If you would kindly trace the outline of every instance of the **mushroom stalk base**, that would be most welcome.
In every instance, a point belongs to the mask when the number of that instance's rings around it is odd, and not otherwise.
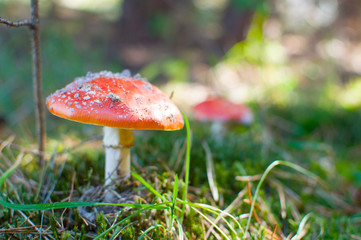
[[[119,129],[118,128],[104,127],[104,131],[103,144],[105,148],[105,185],[108,185],[117,180],[121,178],[130,177],[130,147],[133,146],[133,134],[131,130]]]

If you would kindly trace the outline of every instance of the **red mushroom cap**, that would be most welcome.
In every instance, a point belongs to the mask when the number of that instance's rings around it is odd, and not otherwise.
[[[182,128],[184,124],[182,115],[174,103],[157,88],[138,75],[131,77],[130,72],[114,73],[105,71],[98,73],[88,73],[86,77],[77,78],[71,83],[64,88],[55,92],[47,98],[46,104],[50,112],[55,115],[63,118],[79,122],[104,126],[127,129],[162,130],[177,130]]]
[[[213,98],[200,103],[194,107],[194,118],[199,121],[216,121],[225,122],[234,121],[245,124],[250,124],[253,120],[253,115],[251,110],[247,106],[230,102],[222,98]]]

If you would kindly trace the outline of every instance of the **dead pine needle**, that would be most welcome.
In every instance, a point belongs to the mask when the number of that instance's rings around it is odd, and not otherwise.
[[[206,154],[206,165],[208,182],[210,187],[211,191],[214,201],[218,202],[219,198],[219,192],[216,183],[216,175],[213,160],[211,151],[208,145],[204,140],[202,143],[202,145]]]
[[[277,228],[277,224],[276,224],[273,231],[271,236],[271,240],[273,240],[276,233]]]
[[[252,202],[252,195],[250,186],[250,182],[248,180],[247,182],[247,188],[249,200],[249,203],[251,206]],[[261,221],[255,209],[258,207],[259,209],[259,207],[256,202],[255,207],[257,207],[253,209],[253,214],[258,224],[261,224]]]

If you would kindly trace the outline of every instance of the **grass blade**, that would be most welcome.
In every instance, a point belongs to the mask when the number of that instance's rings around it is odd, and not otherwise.
[[[169,231],[170,233],[173,226],[174,218],[175,206],[177,198],[178,192],[178,177],[176,174],[173,188],[173,191],[172,202],[171,213],[169,219]]]
[[[302,239],[302,238],[305,234],[305,228],[306,224],[310,217],[312,217],[312,213],[309,213],[305,215],[301,221],[298,227],[298,229],[296,235],[291,238],[291,240],[297,240]]]
[[[126,204],[110,203],[88,202],[60,202],[44,204],[15,204],[0,200],[0,204],[4,206],[5,207],[16,210],[27,211],[38,211],[54,209],[70,208],[77,207],[92,206],[111,205],[136,208],[152,207],[152,206],[157,209],[166,209],[166,207],[157,207],[156,205],[138,204]]]
[[[172,211],[174,211],[174,209],[178,193],[178,177],[176,174],[175,179],[173,190],[172,205]]]
[[[1,175],[0,180],[0,186],[2,186],[7,179],[19,166],[22,160],[24,153],[20,153],[17,158],[16,162],[3,174]]]
[[[227,222],[225,219],[224,215],[231,218],[237,225],[243,234],[244,234],[244,231],[241,225],[237,219],[232,215],[224,210],[221,210],[213,206],[201,203],[183,202],[184,201],[180,202],[179,200],[179,203],[184,204],[186,204],[195,208],[199,208],[207,211],[217,215],[218,216],[224,221]],[[227,223],[227,225],[231,228],[232,232],[233,230],[231,225]]]
[[[178,225],[178,238],[179,240],[183,240],[184,238],[184,233],[183,229],[182,224],[178,218],[176,216],[176,220]]]
[[[261,178],[257,186],[254,196],[251,206],[250,211],[245,230],[245,233],[244,237],[246,237],[250,224],[254,209],[255,204],[258,196],[259,194],[260,188],[264,181],[267,176],[272,169],[279,165],[287,166],[317,181],[319,181],[319,180],[318,176],[304,168],[300,166],[293,163],[280,160],[275,160],[277,161],[272,162],[266,169]]]
[[[156,224],[152,226],[147,229],[138,239],[139,240],[143,238],[148,232],[152,230],[160,227],[164,229],[165,229],[163,225],[159,224]]]
[[[165,200],[163,196],[158,192],[148,183],[139,175],[133,171],[132,174],[133,177],[140,182],[150,191],[155,195],[160,198],[164,201]]]
[[[139,210],[138,210],[132,214],[118,222],[108,229],[94,238],[94,240],[100,239],[112,230],[117,227],[122,223],[128,219],[144,211],[152,209],[160,209],[162,206],[163,208],[165,207],[161,205],[165,205],[169,203],[160,203],[162,204],[157,204],[145,207]],[[158,208],[155,208],[156,207]]]
[[[204,214],[200,211],[194,207],[191,208],[196,211],[199,214],[207,221],[217,230],[218,230],[218,232],[222,234],[225,239],[230,240],[230,239],[227,235],[227,234],[222,231],[215,223]]]
[[[191,134],[189,122],[185,114],[183,113],[182,112],[184,119],[187,135],[187,139],[186,158],[186,163],[185,182],[185,186],[182,198],[183,201],[186,201],[187,197],[188,188],[189,182],[190,161],[190,157],[191,139]],[[185,209],[185,205],[183,205],[182,209],[181,222],[183,221]]]
[[[0,200],[0,204],[4,206],[5,207],[16,210],[27,211],[37,211],[53,209],[69,208],[73,207],[88,206],[96,205],[96,203],[84,202],[62,202],[43,204],[15,204]]]

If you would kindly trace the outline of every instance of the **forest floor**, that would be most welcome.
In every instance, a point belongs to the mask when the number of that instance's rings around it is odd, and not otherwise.
[[[252,239],[328,239],[337,237],[341,239],[358,239],[361,232],[359,163],[357,159],[359,147],[348,147],[348,142],[360,137],[357,121],[359,114],[345,111],[329,112],[318,109],[307,108],[307,117],[302,124],[292,124],[292,119],[305,117],[300,109],[269,109],[261,115],[257,115],[254,124],[248,127],[240,126],[227,126],[233,130],[227,132],[220,140],[209,131],[210,125],[191,122],[192,136],[190,154],[190,169],[186,169],[187,143],[185,130],[176,132],[136,131],[135,145],[132,150],[133,176],[116,187],[120,201],[131,205],[119,206],[118,211],[107,213],[104,208],[91,206],[76,208],[85,200],[101,203],[104,169],[104,154],[99,137],[86,141],[79,136],[68,134],[61,139],[51,139],[47,148],[52,149],[44,173],[37,167],[36,160],[26,145],[11,145],[15,138],[10,138],[1,144],[1,154],[2,183],[1,238],[5,239],[45,237],[49,239],[78,239],[97,238],[112,239],[119,235],[124,239],[133,239],[141,237],[148,239],[186,238],[191,239],[235,239],[244,237],[246,227]],[[182,201],[185,188],[185,175],[189,171],[190,183],[188,189],[187,201]],[[336,136],[333,142],[320,141],[318,137],[323,133]],[[255,200],[253,216],[249,215],[252,200]],[[8,169],[15,170],[9,178],[4,172]],[[85,212],[97,212],[89,217]]]

